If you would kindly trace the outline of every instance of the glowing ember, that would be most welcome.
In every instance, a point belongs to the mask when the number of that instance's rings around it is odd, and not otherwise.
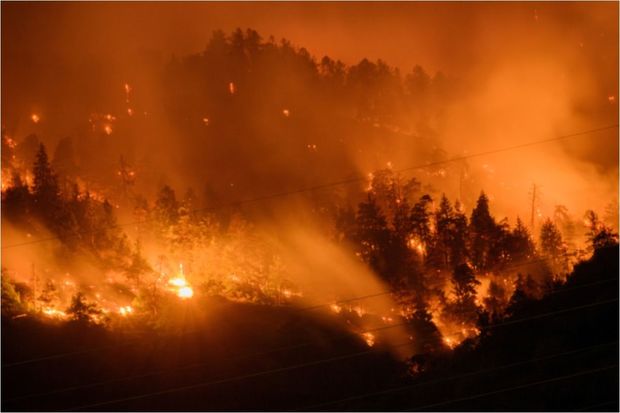
[[[285,117],[289,117],[290,115],[290,111],[288,109],[284,109],[283,108],[282,113]]]
[[[127,111],[128,115],[131,116],[133,115],[133,110],[130,108],[128,108]]]
[[[366,332],[362,334],[362,336],[364,340],[369,347],[373,347],[375,344],[375,335],[369,332]]]
[[[193,291],[191,287],[186,286],[181,288],[180,288],[177,293],[177,295],[181,298],[185,299],[186,298],[191,298],[193,295]]]
[[[236,87],[234,83],[233,82],[229,82],[228,89],[230,94],[235,94],[236,92]]]
[[[106,124],[103,129],[104,131],[107,135],[111,135],[112,133],[112,129],[111,125],[107,124]]]
[[[45,307],[42,311],[44,315],[45,315],[51,318],[63,319],[67,318],[67,314],[63,311],[59,310],[49,307]]]
[[[616,98],[614,98],[616,97],[612,95],[608,97],[608,100],[611,104],[615,103]]]
[[[119,308],[119,314],[123,316],[127,316],[133,312],[133,308],[130,306],[124,306]]]
[[[33,123],[37,124],[40,120],[40,118],[38,114],[35,113],[31,115],[30,119],[31,119]]]
[[[178,277],[177,278],[173,278],[169,280],[169,283],[174,286],[179,287],[185,287],[188,285],[186,280],[184,278]]]
[[[208,126],[209,124],[209,119],[206,117],[205,116],[202,120],[205,125]]]
[[[423,255],[426,253],[425,244],[421,241],[418,239],[414,237],[410,237],[408,243],[409,248],[416,251],[420,254]]]
[[[444,337],[443,341],[448,347],[452,349],[453,348],[457,345],[454,340],[448,337]]]
[[[361,318],[367,312],[360,306],[355,306],[353,309],[354,312]]]
[[[336,313],[340,313],[342,311],[342,307],[337,304],[334,304],[330,305],[331,312],[332,311]]]

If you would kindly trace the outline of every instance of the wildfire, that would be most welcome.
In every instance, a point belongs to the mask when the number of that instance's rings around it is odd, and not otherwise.
[[[177,293],[178,296],[183,299],[190,298],[193,296],[193,290],[191,287],[187,286],[180,288]]]
[[[32,122],[36,124],[39,123],[40,119],[40,116],[38,114],[34,113],[30,116],[30,118],[32,121]]]
[[[448,337],[444,337],[443,340],[446,345],[451,349],[453,349],[458,343],[455,342],[452,338]]]
[[[366,313],[365,309],[360,306],[356,306],[352,309],[360,318],[364,316]]]
[[[331,305],[330,306],[331,311],[335,312],[336,313],[340,313],[342,311],[342,307],[339,305],[335,303]]]
[[[49,307],[45,307],[42,311],[44,315],[45,315],[51,318],[63,319],[67,318],[67,314],[63,311],[59,310]]]
[[[373,347],[374,346],[376,342],[375,339],[375,335],[369,332],[366,332],[362,334],[362,336],[364,340],[369,347]]]
[[[426,253],[425,245],[423,242],[418,239],[414,237],[410,237],[408,243],[409,248],[416,251],[420,254],[422,255]]]
[[[119,314],[123,316],[127,316],[133,313],[133,308],[130,306],[124,306],[119,308]]]
[[[172,289],[176,294],[179,298],[186,299],[191,298],[194,294],[193,290],[189,285],[183,273],[183,266],[184,265],[180,264],[180,273],[177,277],[169,279],[169,284],[173,287]]]

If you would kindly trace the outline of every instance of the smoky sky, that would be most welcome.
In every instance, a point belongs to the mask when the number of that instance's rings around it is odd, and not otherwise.
[[[461,103],[446,109],[448,121],[438,128],[448,149],[472,151],[494,147],[501,131],[506,142],[518,142],[617,123],[617,103],[610,104],[610,98],[618,99],[618,3],[585,2],[540,3],[534,2],[342,3],[112,3],[2,3],[2,124],[10,132],[25,134],[29,114],[35,111],[50,119],[46,132],[53,140],[75,133],[71,112],[83,109],[85,96],[89,97],[89,112],[105,112],[122,93],[119,86],[128,81],[139,89],[144,100],[157,101],[158,95],[155,79],[166,62],[173,56],[182,56],[203,51],[214,29],[230,33],[237,27],[256,29],[263,37],[288,38],[295,46],[304,47],[319,60],[324,54],[352,66],[363,58],[382,59],[405,74],[418,64],[431,73],[439,71],[459,80],[469,92]],[[603,192],[617,186],[617,133],[612,131],[602,143],[596,139],[564,144],[553,156],[563,165],[574,161],[581,188],[591,179],[608,180]],[[543,151],[531,159],[544,170],[551,154]],[[573,190],[567,185],[561,196]],[[511,133],[521,127],[524,133]],[[517,169],[508,176],[520,175]],[[603,175],[590,173],[591,168]],[[464,148],[462,142],[472,143]]]

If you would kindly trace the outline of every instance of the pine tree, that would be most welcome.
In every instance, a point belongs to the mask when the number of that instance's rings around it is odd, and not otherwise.
[[[68,308],[66,312],[71,316],[72,320],[83,323],[88,323],[92,322],[92,317],[96,316],[101,314],[101,311],[96,304],[88,302],[85,296],[82,292],[78,292],[72,297],[71,304]]]
[[[388,228],[386,219],[377,203],[375,197],[369,194],[366,202],[360,202],[356,219],[357,225],[357,235],[360,245],[360,250],[361,256],[372,268],[381,273],[385,270],[385,254],[389,249],[390,245],[390,232]]]
[[[496,226],[495,221],[491,215],[489,209],[489,202],[487,196],[482,191],[472,212],[470,220],[470,249],[471,259],[474,267],[479,270],[487,270],[491,260],[490,254],[492,241]]]
[[[40,144],[33,170],[34,179],[33,188],[33,196],[36,207],[45,215],[51,218],[51,214],[57,206],[59,193],[56,177],[51,168],[44,144]]]

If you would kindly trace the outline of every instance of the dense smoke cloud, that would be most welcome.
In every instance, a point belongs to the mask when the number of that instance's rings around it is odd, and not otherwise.
[[[214,30],[221,29],[230,34],[236,27],[254,27],[265,39],[270,35],[291,40],[294,45],[306,48],[319,59],[325,54],[352,66],[363,58],[382,59],[399,68],[404,76],[418,63],[431,74],[438,70],[458,81],[459,98],[444,102],[441,114],[432,125],[436,143],[450,154],[470,153],[617,123],[617,5],[612,3],[518,4],[264,4],[50,4],[3,4],[3,126],[17,136],[39,131],[43,141],[53,144],[64,136],[79,136],[80,126],[91,113],[118,113],[124,110],[122,84],[131,83],[139,109],[152,115],[148,129],[140,131],[136,148],[139,153],[144,142],[171,145],[183,134],[162,115],[161,75],[172,54],[180,57],[203,50]],[[567,204],[579,214],[586,207],[575,194],[588,188],[600,206],[604,205],[617,185],[617,132],[612,131],[480,160],[495,170],[493,180],[517,186],[503,192],[501,185],[483,180],[470,188],[473,194],[484,187],[505,204],[501,212],[511,216],[527,214],[527,191],[533,182],[541,185],[546,196],[545,212],[551,214],[554,204]],[[401,156],[416,151],[419,145],[406,144],[373,162],[355,155],[356,147],[349,150],[357,169],[364,173],[390,160],[399,168],[418,162],[415,156]],[[160,169],[156,184],[187,182],[188,176],[177,177],[173,171],[186,159],[172,151],[172,156],[152,155],[148,169]],[[43,122],[34,126],[28,116],[39,112]],[[455,181],[445,185],[451,197],[457,197]],[[251,171],[253,163],[244,157],[241,162]],[[110,158],[106,167],[112,169],[117,160]],[[500,167],[510,158],[510,170]],[[519,200],[507,199],[510,193],[520,196]],[[558,171],[559,179],[549,171]]]

